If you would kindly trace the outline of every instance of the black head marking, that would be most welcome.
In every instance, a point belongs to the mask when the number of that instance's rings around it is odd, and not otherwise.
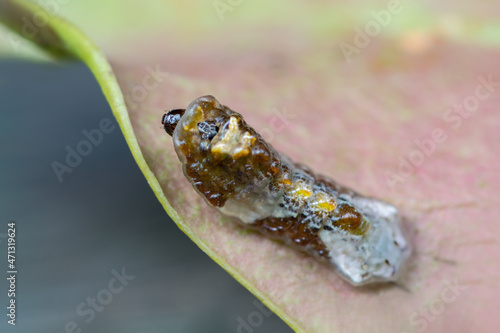
[[[164,114],[162,118],[161,122],[166,132],[171,136],[172,136],[176,126],[180,119],[183,115],[185,113],[185,109],[173,109]]]

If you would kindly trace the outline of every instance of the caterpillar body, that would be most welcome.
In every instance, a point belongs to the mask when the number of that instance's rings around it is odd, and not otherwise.
[[[365,197],[324,176],[316,174],[306,166],[295,163],[285,156],[281,155],[252,128],[244,120],[240,114],[221,104],[213,96],[204,96],[192,101],[186,109],[173,109],[162,116],[163,129],[171,136],[185,175],[197,192],[212,206],[220,210],[224,214],[238,218],[243,225],[255,229],[268,236],[280,240],[333,266],[344,279],[356,286],[374,282],[395,281],[410,253],[410,247],[400,227],[397,208],[377,199]]]

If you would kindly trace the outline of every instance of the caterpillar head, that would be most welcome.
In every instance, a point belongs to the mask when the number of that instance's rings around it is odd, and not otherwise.
[[[193,186],[211,205],[219,208],[224,206],[227,200],[232,199],[241,202],[247,202],[253,194],[263,190],[272,180],[272,176],[280,171],[281,166],[279,156],[270,145],[266,143],[254,129],[247,125],[242,116],[221,104],[212,96],[204,96],[192,101],[186,109],[174,109],[165,114],[162,119],[162,123],[166,132],[172,136],[175,149],[178,156],[183,165],[184,173]]]

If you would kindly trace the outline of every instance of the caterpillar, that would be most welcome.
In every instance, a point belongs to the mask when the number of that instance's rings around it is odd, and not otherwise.
[[[292,162],[288,157],[280,154],[243,120],[242,115],[221,104],[212,96],[203,96],[192,101],[186,109],[173,109],[164,114],[161,120],[164,130],[172,137],[175,150],[182,165],[184,174],[194,188],[207,202],[225,215],[236,217],[240,223],[274,239],[278,239],[332,266],[346,281],[355,286],[376,282],[396,281],[401,270],[410,254],[410,247],[401,229],[397,210],[394,206],[374,198],[365,197],[325,176],[319,175],[304,165]]]

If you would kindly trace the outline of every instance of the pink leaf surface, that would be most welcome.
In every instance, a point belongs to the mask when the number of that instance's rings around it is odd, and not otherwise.
[[[499,232],[500,146],[500,50],[493,41],[499,32],[471,22],[491,20],[499,4],[488,0],[482,7],[468,1],[457,5],[453,14],[449,14],[450,2],[424,2],[419,18],[439,19],[425,28],[398,31],[396,22],[347,58],[339,47],[341,42],[354,44],[353,29],[361,20],[350,23],[353,11],[343,10],[344,6],[319,1],[309,5],[283,5],[261,20],[261,11],[250,20],[229,24],[224,28],[209,28],[205,34],[195,27],[203,16],[183,3],[169,6],[189,14],[176,18],[172,12],[161,13],[183,28],[172,30],[155,23],[147,29],[136,28],[126,14],[153,15],[155,11],[135,2],[115,16],[127,22],[127,33],[105,43],[97,32],[103,25],[86,23],[88,16],[69,14],[95,37],[111,65],[107,80],[112,81],[114,72],[125,100],[133,131],[120,123],[140,167],[142,155],[147,164],[143,171],[162,204],[173,207],[172,217],[186,234],[297,331],[320,332],[496,332],[500,319],[496,314],[500,293]],[[246,230],[208,206],[185,179],[170,138],[161,128],[160,120],[164,110],[186,107],[193,99],[208,94],[238,112],[279,151],[362,193],[388,201],[400,209],[414,251],[399,284],[355,288],[342,281],[334,271],[283,245]],[[324,9],[325,15],[335,11],[339,26],[323,27],[311,17],[319,17]],[[119,105],[123,98],[102,79],[103,89],[112,105]],[[384,1],[365,1],[381,10],[389,5]],[[133,147],[135,137],[140,145],[139,154]],[[366,3],[352,5],[359,13]],[[408,10],[398,19],[412,17]],[[290,13],[290,9],[303,8],[303,12]],[[62,49],[67,36],[62,34]],[[157,179],[162,191],[154,186]],[[110,21],[109,26],[122,26]]]
[[[272,33],[250,45],[234,47],[229,39],[212,40],[191,49],[164,49],[153,42],[143,42],[140,48],[141,64],[124,63],[122,59],[110,59],[122,89],[129,100],[130,117],[145,159],[162,186],[163,192],[186,225],[199,239],[269,300],[307,332],[394,332],[415,331],[442,332],[494,331],[491,325],[499,322],[492,312],[500,296],[497,234],[500,230],[497,191],[500,184],[500,114],[497,109],[500,102],[500,53],[497,49],[453,43],[428,36],[428,44],[416,53],[405,49],[405,41],[377,39],[349,65],[330,44],[300,45],[276,40]],[[238,111],[280,151],[366,194],[387,200],[400,208],[414,248],[414,254],[402,279],[403,288],[394,286],[354,288],[345,283],[329,268],[310,261],[303,255],[254,233],[249,233],[205,204],[184,178],[170,139],[161,129],[159,123],[163,110],[186,107],[191,100],[204,94],[213,94],[223,103]],[[150,73],[147,68],[158,68],[168,73],[142,101],[137,87]],[[144,55],[152,48],[160,58],[147,59]],[[465,104],[463,117],[456,110],[458,104]],[[139,56],[133,50],[123,58]],[[479,89],[482,100],[473,98]],[[494,83],[485,86],[483,82],[489,80]]]

